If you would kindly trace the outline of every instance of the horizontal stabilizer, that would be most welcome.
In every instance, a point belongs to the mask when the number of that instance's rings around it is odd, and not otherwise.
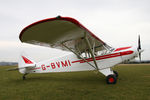
[[[18,67],[7,69],[7,71],[14,71],[26,68],[34,68],[35,66],[35,64],[31,64],[29,65],[28,65],[24,67]]]
[[[20,69],[17,67],[15,68],[5,69],[8,71],[15,71]]]

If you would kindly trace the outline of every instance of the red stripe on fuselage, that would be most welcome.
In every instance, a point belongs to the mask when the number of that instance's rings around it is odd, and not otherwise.
[[[127,47],[118,48],[114,51],[116,52],[117,51],[125,50],[131,48],[131,46]]]
[[[31,70],[41,69],[41,67],[37,67],[32,69]]]
[[[96,60],[99,60],[111,58],[122,56],[132,54],[134,52],[130,50],[128,51],[127,51],[116,53],[106,55],[102,56],[95,57]],[[86,61],[83,60],[79,60],[75,61],[72,61],[72,63],[77,63],[78,62],[83,63]],[[86,62],[90,62],[93,61],[93,58],[89,58],[85,60],[87,61]]]

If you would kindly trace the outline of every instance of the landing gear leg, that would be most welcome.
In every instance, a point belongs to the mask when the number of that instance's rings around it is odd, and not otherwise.
[[[27,73],[25,73],[22,78],[23,78],[24,81],[26,79],[25,75],[26,77]]]
[[[113,72],[116,77],[117,79],[118,77],[118,72],[117,71],[113,71]]]

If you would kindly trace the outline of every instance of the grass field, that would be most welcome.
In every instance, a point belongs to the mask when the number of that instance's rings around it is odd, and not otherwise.
[[[113,85],[107,85],[105,81],[105,77],[102,74],[93,72],[94,71],[84,72],[62,73],[37,74],[30,74],[28,75],[26,80],[22,81],[22,74],[21,74],[17,71],[5,71],[5,69],[7,69],[11,67],[12,66],[1,66],[0,69],[0,100],[150,100],[150,65],[148,64],[143,64],[139,65],[119,65],[113,69],[119,72],[119,76],[117,84]]]

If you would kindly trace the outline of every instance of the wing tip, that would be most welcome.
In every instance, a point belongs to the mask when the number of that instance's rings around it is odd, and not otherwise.
[[[31,27],[35,25],[49,21],[58,20],[63,20],[70,21],[76,24],[80,24],[79,23],[76,19],[69,17],[63,17],[59,15],[58,16],[50,18],[48,18],[41,20],[35,22],[25,27],[20,33],[19,38],[21,42],[24,42],[22,37],[25,31]]]

